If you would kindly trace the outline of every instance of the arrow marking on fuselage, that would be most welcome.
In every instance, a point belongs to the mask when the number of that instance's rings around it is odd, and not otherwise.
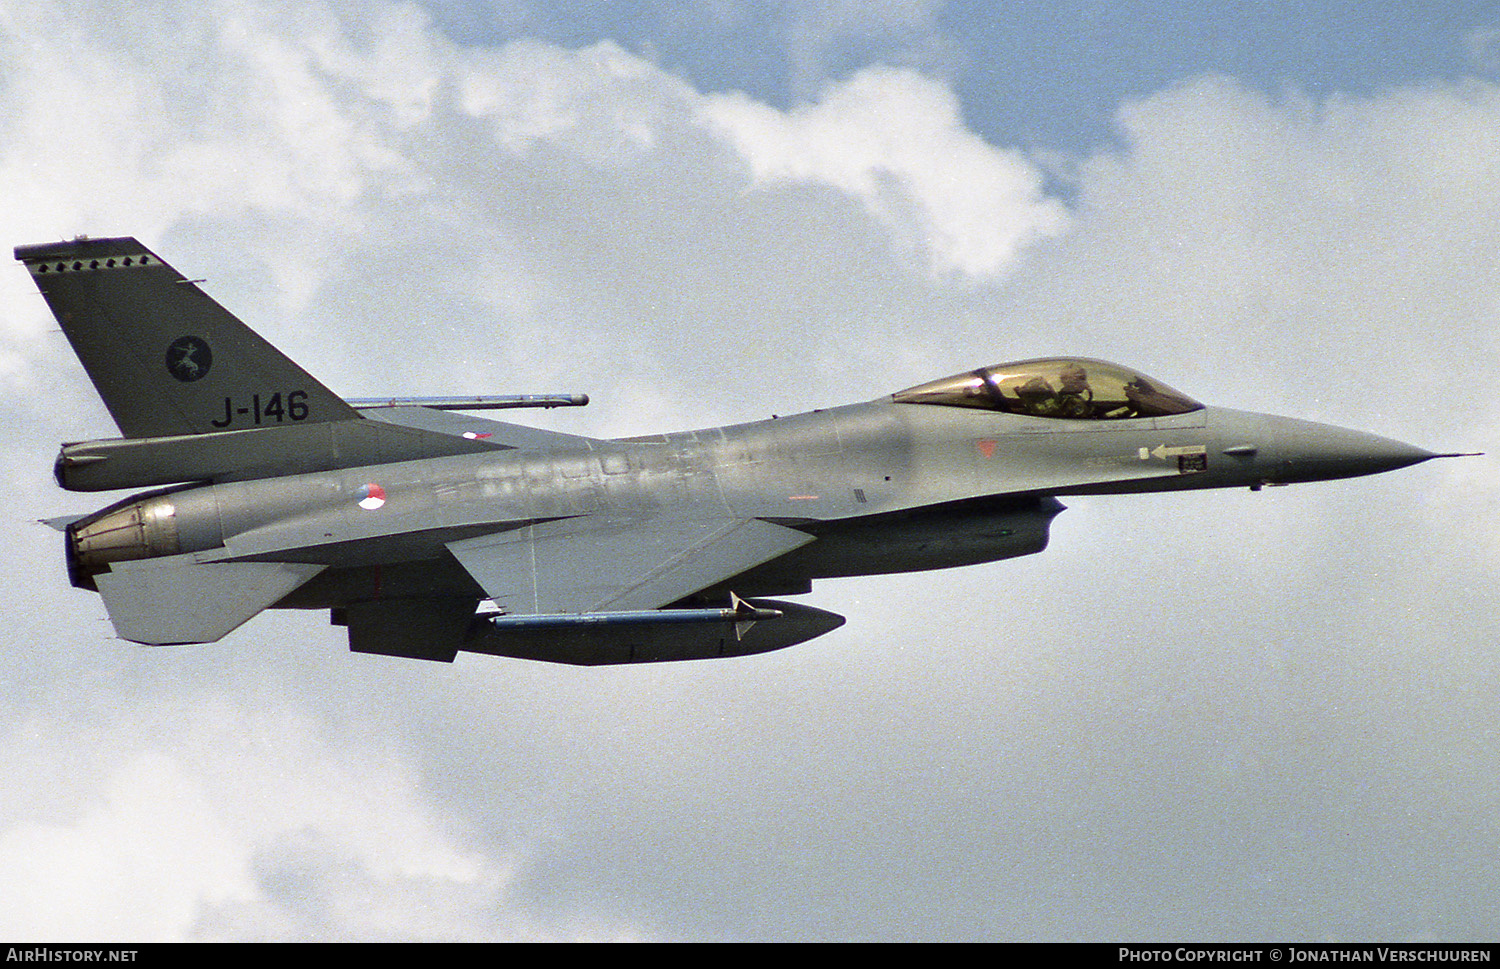
[[[1206,446],[1200,445],[1170,447],[1165,445],[1160,445],[1153,449],[1142,447],[1138,449],[1138,456],[1140,460],[1145,461],[1152,457],[1160,459],[1189,455],[1199,455],[1208,453]]]

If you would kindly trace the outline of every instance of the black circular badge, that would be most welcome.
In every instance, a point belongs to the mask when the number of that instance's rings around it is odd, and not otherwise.
[[[174,341],[169,347],[166,354],[166,368],[175,379],[184,382],[193,382],[207,375],[212,365],[212,354],[207,342],[195,336],[182,336]]]

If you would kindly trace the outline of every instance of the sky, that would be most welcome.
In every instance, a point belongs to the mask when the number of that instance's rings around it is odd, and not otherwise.
[[[58,535],[35,520],[90,511],[113,497],[62,493],[49,474],[58,443],[115,431],[20,264],[0,273],[0,484],[15,546],[0,562],[7,617],[0,639],[0,937],[32,941],[273,940],[1484,940],[1500,936],[1500,703],[1495,367],[1500,316],[1500,16],[1492,3],[791,2],[267,0],[72,4],[0,0],[0,225],[6,245],[134,234],[340,394],[590,393],[589,408],[537,414],[535,424],[605,438],[737,422],[870,398],[974,366],[1055,353],[1115,359],[1210,403],[1350,426],[1440,451],[1490,451],[1370,478],[1270,489],[1068,499],[1044,554],[948,572],[824,581],[800,601],[849,616],[837,632],[775,654],[712,662],[584,669],[464,654],[451,666],[353,654],[322,613],[267,612],[216,644],[154,650],[116,640],[97,596],[68,587]]]

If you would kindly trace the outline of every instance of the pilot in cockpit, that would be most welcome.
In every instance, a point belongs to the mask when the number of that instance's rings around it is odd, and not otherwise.
[[[1040,375],[1034,376],[1015,390],[1022,407],[1022,412],[1031,416],[1082,419],[1091,416],[1093,395],[1089,386],[1087,371],[1078,363],[1068,362],[1056,374],[1060,387],[1054,391],[1050,383]]]

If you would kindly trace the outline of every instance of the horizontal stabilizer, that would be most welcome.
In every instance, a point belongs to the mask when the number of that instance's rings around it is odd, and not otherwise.
[[[214,642],[319,574],[326,566],[312,564],[247,562],[202,564],[189,554],[111,563],[110,569],[94,578],[119,637],[148,646]]]

